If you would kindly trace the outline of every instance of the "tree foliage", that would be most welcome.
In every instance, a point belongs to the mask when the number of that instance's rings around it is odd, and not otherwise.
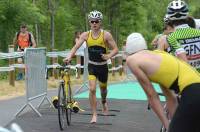
[[[122,43],[131,32],[140,32],[144,35],[148,42],[151,42],[152,38],[157,34],[162,32],[163,20],[166,10],[167,5],[171,0],[105,0],[34,0],[34,4],[32,0],[0,0],[0,51],[6,52],[8,48],[8,45],[12,44],[12,41],[15,34],[19,29],[20,24],[24,22],[28,24],[29,31],[33,32],[35,35],[35,26],[37,23],[38,29],[38,39],[39,41],[38,46],[41,47],[54,48],[60,50],[64,50],[72,47],[73,43],[74,33],[76,31],[85,31],[89,29],[88,27],[87,14],[92,10],[98,10],[102,12],[104,16],[103,24],[103,28],[111,32],[119,47],[121,47]],[[190,14],[196,18],[200,18],[200,8],[198,0],[187,0],[186,2],[189,4]],[[52,15],[53,17],[54,27],[52,27]],[[52,40],[52,31],[53,33],[55,40]],[[54,41],[55,45],[51,45],[52,41]]]
[[[12,41],[15,34],[19,29],[20,24],[23,23],[27,23],[29,28],[32,30],[35,23],[42,23],[45,21],[46,17],[42,14],[40,13],[40,9],[28,1],[26,0],[20,1],[22,0],[2,0],[0,3],[0,44],[0,48],[2,51],[6,51],[9,44],[12,44]]]

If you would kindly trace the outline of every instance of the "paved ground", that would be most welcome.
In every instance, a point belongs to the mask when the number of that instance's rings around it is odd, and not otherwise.
[[[110,108],[110,116],[99,116],[98,119],[98,123],[94,124],[90,124],[89,121],[91,117],[89,107],[88,105],[89,103],[87,99],[80,99],[79,101],[83,109],[87,110],[78,114],[73,114],[72,119],[72,125],[64,129],[66,130],[63,131],[70,132],[148,132],[159,132],[160,124],[160,123],[153,113],[153,112],[146,109],[147,107],[147,102],[145,101],[122,100],[109,100]],[[42,117],[38,117],[33,111],[27,112],[21,115],[12,121],[17,123],[21,126],[24,131],[25,132],[56,132],[60,131],[58,121],[57,112],[58,111],[53,108],[47,107],[50,105],[44,105],[40,110]],[[101,114],[101,112],[99,109],[98,113]],[[98,108],[100,108],[100,104],[98,104]],[[10,122],[9,124],[6,126],[9,126]]]
[[[79,98],[77,101],[79,102],[82,108],[86,110],[85,112],[81,112],[77,114],[73,114],[72,119],[72,123],[70,127],[66,127],[64,131],[69,132],[159,132],[160,127],[161,123],[160,122],[152,111],[147,110],[147,101],[143,100],[138,101],[131,99],[109,99],[108,104],[109,102],[110,116],[99,116],[97,124],[90,124],[89,122],[91,118],[88,99],[86,98]],[[12,122],[19,124],[25,132],[60,132],[58,121],[57,110],[49,106],[47,103],[43,105],[39,111],[42,115],[42,117],[40,117],[29,108],[31,107],[26,107],[19,117],[15,118],[13,117],[25,103],[26,98],[24,96],[18,97],[13,99],[0,101],[0,126],[9,127]],[[48,91],[48,98],[52,97],[53,95],[57,95],[57,90]],[[41,98],[31,102],[33,106],[37,106],[41,100]],[[98,109],[99,109],[98,113],[101,114],[101,107],[98,103]],[[133,95],[134,95],[141,92],[132,91]],[[120,87],[124,88],[129,86],[120,86]],[[136,85],[134,85],[134,89],[136,89]],[[128,89],[127,91],[131,92]]]

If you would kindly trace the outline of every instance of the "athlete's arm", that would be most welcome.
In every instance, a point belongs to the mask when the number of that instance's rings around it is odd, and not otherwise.
[[[104,60],[108,60],[109,59],[118,53],[118,49],[117,45],[112,36],[110,33],[105,31],[104,38],[104,39],[106,43],[107,45],[108,43],[108,47],[112,49],[110,53],[108,54],[103,54],[102,57]]]
[[[158,46],[157,49],[164,51],[169,47],[169,46],[166,39],[166,35],[164,35],[159,38],[157,44],[158,42]]]
[[[155,36],[151,43],[153,47],[153,48],[157,48],[158,46],[158,42],[159,38],[163,35],[161,34],[159,34]]]
[[[14,48],[17,47],[17,34],[16,32],[14,39],[13,37],[13,42]]]
[[[157,36],[155,36],[151,43],[151,44],[153,47],[157,47],[157,43],[158,39]]]
[[[164,112],[163,108],[161,104],[158,96],[157,93],[153,87],[153,86],[147,76],[141,68],[141,67],[142,66],[138,65],[138,61],[137,59],[133,59],[129,57],[127,59],[127,64],[128,66],[136,77],[142,87],[148,98],[149,103],[151,107],[157,115],[166,128],[168,129],[169,123],[169,122],[164,113]]]
[[[32,32],[31,34],[31,40],[32,46],[30,47],[36,48],[37,44],[36,46],[36,42],[34,38]]]
[[[186,62],[188,62],[188,60],[186,54],[187,53],[179,53],[181,54],[176,54],[177,57],[182,60]]]
[[[168,110],[170,115],[170,118],[171,120],[175,112],[178,105],[177,96],[174,92],[168,89],[163,86],[160,86],[162,90],[164,95],[165,95],[166,99],[167,109]]]
[[[69,56],[66,57],[63,61],[67,62],[71,61],[72,58],[75,54],[78,49],[82,44],[83,44],[84,40],[85,42],[88,36],[88,32],[83,32],[85,33],[82,33],[80,37],[76,43],[71,50]]]
[[[180,59],[186,62],[188,62],[187,56],[186,55],[186,51],[184,49],[176,39],[177,38],[173,37],[173,34],[170,34],[167,38],[168,43],[172,49],[175,53],[176,56]]]

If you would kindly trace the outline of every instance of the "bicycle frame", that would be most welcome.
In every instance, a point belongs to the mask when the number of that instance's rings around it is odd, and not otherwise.
[[[78,107],[78,102],[77,102],[73,99],[72,88],[71,90],[70,70],[72,69],[76,71],[77,71],[77,68],[69,65],[65,66],[60,66],[60,65],[56,67],[53,67],[60,70],[60,74],[61,79],[59,85],[58,94],[57,98],[54,99],[53,102],[55,108],[58,109],[58,117],[60,129],[63,130],[65,126],[66,122],[68,126],[71,124],[71,118],[72,112],[77,113],[78,113],[80,109],[80,111],[85,111]],[[46,72],[48,73],[48,71]],[[48,74],[47,75],[48,78]]]
[[[61,77],[64,82],[65,89],[66,95],[67,97],[68,95],[67,96],[68,92],[67,90],[69,89],[67,88],[70,83],[70,75],[69,71],[70,73],[69,69],[65,69],[64,71],[61,71]]]

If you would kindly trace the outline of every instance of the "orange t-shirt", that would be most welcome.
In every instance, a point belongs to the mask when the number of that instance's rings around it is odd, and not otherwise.
[[[21,46],[19,47],[23,49],[29,47],[29,34],[27,33],[25,34],[19,33],[18,40],[17,39],[18,45]]]

